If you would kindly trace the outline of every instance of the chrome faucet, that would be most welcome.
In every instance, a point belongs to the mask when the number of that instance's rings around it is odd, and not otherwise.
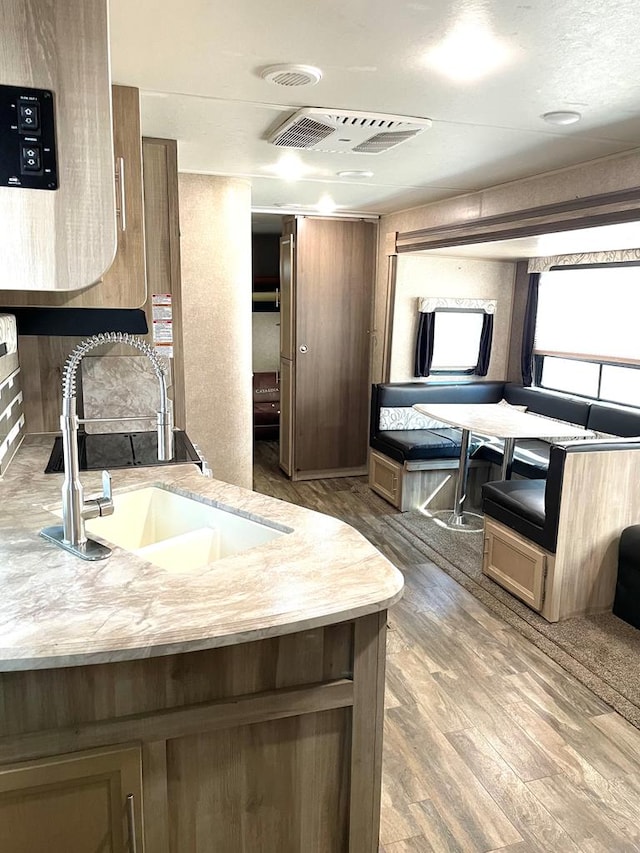
[[[126,344],[138,350],[149,358],[159,382],[160,402],[157,414],[158,461],[172,460],[174,451],[173,416],[171,404],[167,394],[166,368],[150,346],[144,340],[126,333],[110,332],[90,337],[78,344],[68,357],[64,366],[62,380],[62,413],[60,419],[62,434],[65,477],[62,488],[62,506],[63,524],[43,529],[40,535],[85,560],[102,560],[110,555],[111,549],[86,537],[84,520],[113,514],[114,509],[111,490],[111,476],[107,471],[103,471],[103,496],[85,502],[79,475],[78,444],[78,428],[81,423],[135,420],[140,418],[78,418],[76,407],[76,380],[78,368],[84,356],[98,346],[109,343]]]

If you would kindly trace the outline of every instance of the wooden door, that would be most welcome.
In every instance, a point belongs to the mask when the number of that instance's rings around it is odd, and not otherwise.
[[[138,747],[120,749],[101,749],[33,761],[0,768],[0,850],[4,853],[135,853],[142,853],[141,756]]]
[[[375,244],[375,225],[369,222],[303,218],[298,222],[295,271],[295,308],[296,312],[294,476],[324,472],[365,471],[367,462],[368,432],[369,331]]]
[[[293,431],[293,405],[292,362],[283,358],[280,364],[280,403],[279,462],[280,466],[285,473],[290,476],[293,468],[293,445],[292,441]]]

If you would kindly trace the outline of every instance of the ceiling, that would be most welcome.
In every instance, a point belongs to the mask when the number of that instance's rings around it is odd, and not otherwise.
[[[327,194],[340,212],[386,213],[636,148],[640,141],[640,52],[637,45],[640,14],[636,0],[427,0],[323,0],[316,2],[237,0],[226,4],[200,0],[111,0],[111,49],[113,82],[140,87],[143,134],[178,139],[180,171],[237,176],[251,181],[254,208],[274,211],[311,209]],[[298,181],[285,181],[273,171],[285,150],[270,145],[264,135],[303,106],[429,117],[433,127],[381,155],[297,152],[307,173]],[[317,86],[278,87],[260,78],[261,68],[280,61],[318,66],[324,74]],[[431,57],[454,32],[468,36],[447,72]],[[557,110],[580,111],[580,123],[560,127],[547,124],[540,115]],[[338,170],[372,170],[371,178],[338,178]],[[487,69],[487,63],[500,59],[498,67]]]

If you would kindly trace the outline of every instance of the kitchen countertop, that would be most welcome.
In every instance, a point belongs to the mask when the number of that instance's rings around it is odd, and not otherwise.
[[[402,574],[359,533],[339,520],[254,492],[204,477],[191,464],[113,472],[114,491],[158,484],[291,532],[268,543],[194,570],[167,571],[117,547],[108,560],[93,563],[81,560],[39,537],[40,528],[59,522],[51,510],[59,509],[62,475],[43,474],[51,446],[51,436],[28,436],[0,483],[0,671],[39,669],[102,663],[188,652],[258,640],[344,621],[385,609],[402,597]],[[101,472],[82,472],[81,479],[87,497],[101,492]]]

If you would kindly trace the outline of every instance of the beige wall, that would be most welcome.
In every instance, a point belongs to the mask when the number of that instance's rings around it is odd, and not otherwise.
[[[182,298],[185,380],[186,428],[190,439],[198,444],[212,469],[215,478],[246,487],[252,488],[251,293],[251,257],[250,184],[246,181],[214,176],[179,174],[182,276]]]
[[[391,347],[390,381],[414,381],[414,355],[418,318],[417,297],[438,297],[492,299],[497,300],[490,365],[486,380],[502,380],[506,379],[515,270],[515,264],[510,262],[477,260],[465,258],[454,258],[431,255],[402,255],[398,260],[394,308],[394,323]]]
[[[380,220],[377,274],[375,297],[375,345],[372,352],[372,382],[382,381],[384,374],[384,338],[388,332],[386,320],[388,288],[387,234],[450,224],[469,222],[482,217],[508,213],[549,204],[637,187],[640,183],[640,151],[636,150],[624,154],[600,159],[573,167],[493,187],[415,208],[383,216]]]
[[[252,364],[254,372],[279,371],[280,351],[280,314],[276,312],[254,312],[252,316],[253,341],[252,348]]]

